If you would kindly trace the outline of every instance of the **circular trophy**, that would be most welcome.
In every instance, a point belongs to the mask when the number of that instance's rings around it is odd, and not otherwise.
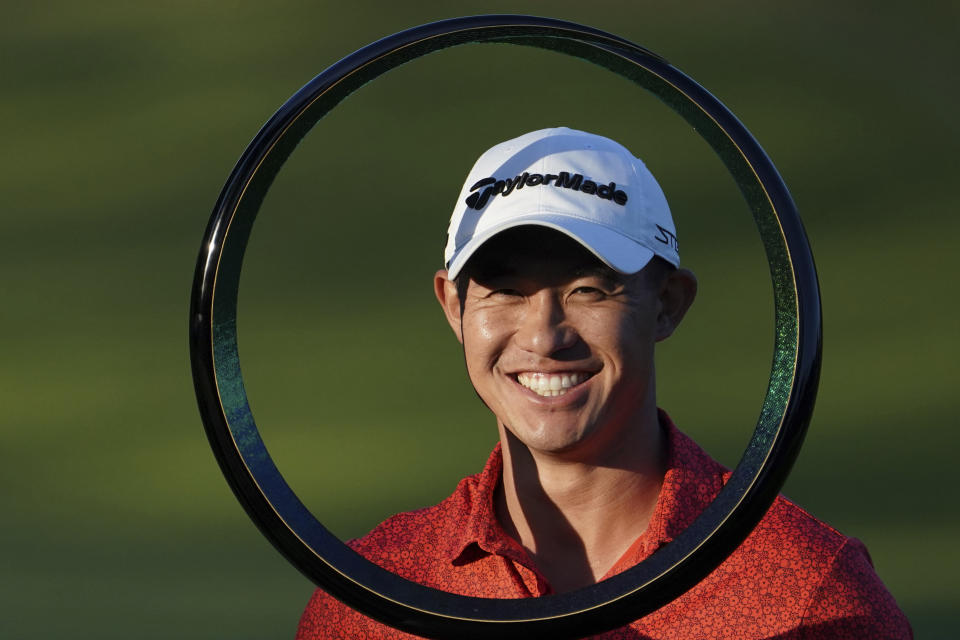
[[[622,626],[673,600],[711,572],[743,541],[775,499],[799,451],[812,412],[820,370],[821,314],[816,272],[804,230],[786,186],[766,154],[742,124],[716,98],[661,57],[620,37],[575,23],[529,16],[493,15],[444,20],[403,31],[366,46],[326,69],[283,104],[246,149],[222,190],[204,236],[196,270],[190,309],[190,343],[195,389],[206,432],[222,470],[236,496],[262,532],[291,563],[325,591],[368,616],[405,631],[431,638],[577,638]],[[652,93],[689,123],[718,154],[749,204],[764,245],[772,279],[775,314],[775,352],[767,390],[754,433],[731,478],[708,508],[676,539],[633,568],[585,589],[537,598],[504,600],[467,597],[428,588],[381,569],[347,547],[318,521],[296,496],[268,455],[248,404],[239,361],[236,328],[237,297],[244,251],[256,216],[269,186],[297,144],[326,113],[357,88],[401,64],[445,48],[479,42],[497,42],[541,48],[587,60],[631,80]]]

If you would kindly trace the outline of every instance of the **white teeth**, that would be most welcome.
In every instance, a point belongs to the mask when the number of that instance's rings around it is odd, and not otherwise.
[[[566,393],[568,389],[581,383],[589,377],[586,373],[576,372],[557,374],[552,374],[526,372],[517,374],[517,379],[520,384],[541,396],[548,397],[560,396]]]

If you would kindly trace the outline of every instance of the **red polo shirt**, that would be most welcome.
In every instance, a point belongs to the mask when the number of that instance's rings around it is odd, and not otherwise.
[[[873,569],[866,547],[856,539],[848,538],[780,496],[756,528],[737,550],[703,581],[669,604],[628,626],[597,636],[610,640],[642,637],[659,639],[848,638],[913,638],[909,624]],[[461,480],[454,494],[436,506],[391,516],[366,536],[349,543],[352,548],[376,564],[407,579],[448,592],[489,598],[519,598],[552,594],[552,589],[523,548],[498,525],[492,497],[501,475],[502,455],[498,444],[481,473]],[[706,454],[661,412],[661,420],[668,437],[668,467],[654,513],[647,528],[605,577],[609,577],[637,564],[684,530],[715,497],[731,474]],[[416,637],[372,621],[317,589],[301,618],[297,639],[370,638],[411,638]]]

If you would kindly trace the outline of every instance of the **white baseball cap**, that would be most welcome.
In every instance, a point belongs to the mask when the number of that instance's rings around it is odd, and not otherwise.
[[[479,158],[468,175],[451,217],[445,253],[445,263],[449,278],[453,279],[479,247],[499,232],[519,226],[534,225],[554,229],[575,239],[611,268],[624,274],[640,271],[655,254],[675,266],[679,265],[677,235],[668,204],[660,187],[643,162],[618,143],[601,136],[563,127],[538,130],[494,146]]]

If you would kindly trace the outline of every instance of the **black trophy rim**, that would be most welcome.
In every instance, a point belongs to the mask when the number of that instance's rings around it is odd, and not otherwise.
[[[784,182],[762,148],[734,115],[705,89],[657,55],[620,37],[575,23],[548,18],[514,15],[490,15],[448,19],[399,32],[362,48],[323,71],[283,104],[248,146],[224,186],[206,229],[195,273],[190,310],[191,363],[199,408],[210,444],[231,489],[261,531],[289,561],[318,586],[368,616],[405,631],[431,638],[539,637],[576,638],[619,627],[652,612],[692,587],[721,563],[749,534],[775,499],[801,447],[813,408],[821,366],[821,318],[819,289],[813,259],[799,215]],[[774,288],[775,348],[769,384],[754,434],[732,476],[719,495],[686,531],[639,565],[595,585],[565,594],[514,600],[465,597],[424,587],[384,570],[349,549],[308,511],[285,482],[262,442],[247,401],[240,368],[236,336],[236,302],[244,251],[257,213],[271,182],[297,144],[328,111],[354,90],[396,66],[441,49],[474,42],[502,42],[547,49],[586,59],[629,79],[651,92],[693,126],[718,154],[740,188],[752,212],[765,247]]]

